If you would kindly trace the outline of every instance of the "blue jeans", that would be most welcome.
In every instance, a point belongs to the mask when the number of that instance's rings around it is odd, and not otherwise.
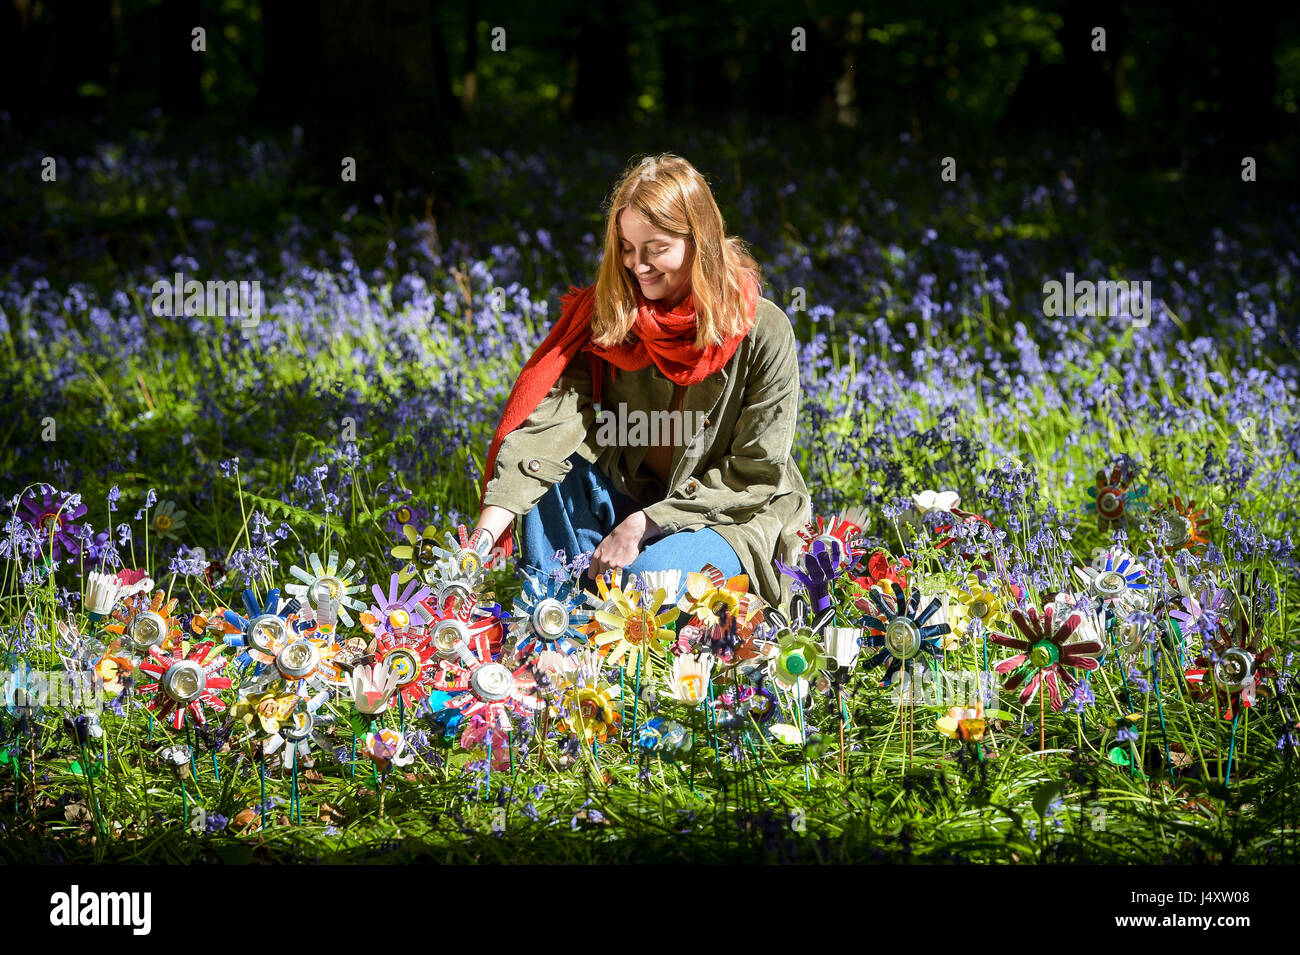
[[[551,487],[534,508],[523,516],[521,539],[523,573],[544,577],[553,572],[564,574],[563,564],[555,559],[556,552],[561,550],[570,562],[578,555],[592,552],[614,527],[643,506],[617,490],[599,468],[576,452],[568,460],[573,466],[564,479]],[[742,569],[739,559],[725,539],[710,527],[693,531],[680,531],[660,538],[647,546],[627,569],[627,573],[676,569],[682,572],[678,593],[669,595],[672,601],[679,599],[686,582],[686,573],[700,570],[706,562],[712,564],[728,577],[740,574]],[[582,584],[590,583],[584,572]]]

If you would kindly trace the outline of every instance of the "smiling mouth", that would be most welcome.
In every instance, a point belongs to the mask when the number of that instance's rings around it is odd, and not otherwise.
[[[642,276],[638,276],[638,281],[644,285],[653,284],[659,280],[662,276],[658,274],[648,277]]]

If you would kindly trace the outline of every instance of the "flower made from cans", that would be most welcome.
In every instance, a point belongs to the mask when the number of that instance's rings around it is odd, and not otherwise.
[[[1183,549],[1192,550],[1208,544],[1205,534],[1207,525],[1205,509],[1196,509],[1194,502],[1184,503],[1179,496],[1174,496],[1172,500],[1156,511],[1154,516],[1167,524],[1167,528],[1163,536],[1163,548],[1170,553]]]
[[[949,625],[958,643],[980,645],[986,632],[990,629],[1005,630],[1010,624],[1006,608],[1015,604],[991,578],[971,573],[962,581],[949,589]]]
[[[798,531],[806,551],[817,540],[821,540],[824,547],[830,549],[833,540],[839,547],[840,558],[844,569],[851,567],[865,554],[865,544],[862,527],[865,522],[865,516],[860,513],[851,513],[846,515],[834,516],[828,521],[819,515]]]
[[[321,691],[308,699],[296,694],[294,707],[275,732],[262,741],[262,752],[265,757],[273,760],[279,755],[281,763],[286,769],[299,764],[309,767],[313,765],[311,753],[313,743],[323,753],[333,755],[332,747],[320,730],[335,721],[324,707],[331,695],[326,691]]]
[[[398,574],[399,582],[403,584],[417,576],[426,584],[433,584],[437,577],[439,564],[438,547],[438,531],[431,525],[425,527],[422,533],[418,533],[412,525],[403,523],[401,531],[407,543],[397,545],[390,550],[390,555],[405,562]]]
[[[728,578],[713,564],[705,564],[701,570],[688,572],[685,590],[677,604],[678,608],[691,616],[702,629],[719,625],[728,618],[736,619],[738,627],[751,627],[761,619],[763,602],[757,595],[748,592],[748,575],[742,574]]]
[[[1234,705],[1249,709],[1261,697],[1267,695],[1266,680],[1278,676],[1272,663],[1274,652],[1272,647],[1261,648],[1248,613],[1237,613],[1232,624],[1222,618],[1218,620],[1216,636],[1194,660],[1193,667],[1186,671],[1186,678],[1197,701],[1219,700],[1221,695],[1226,705],[1222,714],[1223,720],[1230,720],[1240,713]]]
[[[558,707],[560,729],[564,732],[577,735],[588,744],[595,742],[604,743],[617,733],[618,726],[622,718],[620,708],[620,688],[615,684],[600,689],[593,685],[580,687],[570,685],[560,696]]]
[[[829,663],[813,629],[807,626],[782,627],[774,636],[775,652],[769,659],[769,672],[776,681],[785,687],[797,687],[799,683],[812,684]]]
[[[168,599],[162,590],[157,590],[151,598],[145,593],[137,593],[123,600],[114,610],[112,616],[113,622],[104,625],[104,631],[121,639],[123,648],[132,660],[141,660],[154,648],[169,650],[181,642],[182,630],[179,621],[172,615],[177,603],[177,598]]]
[[[606,591],[613,608],[594,612],[594,618],[600,629],[592,641],[606,653],[606,665],[613,666],[623,663],[632,668],[638,668],[644,653],[651,661],[656,656],[664,656],[664,648],[673,641],[674,633],[668,626],[679,618],[680,610],[674,605],[665,606],[668,594],[661,586],[650,595],[637,590],[626,591],[616,586]]]
[[[222,639],[226,646],[238,651],[233,661],[238,669],[243,670],[251,664],[256,676],[274,663],[279,652],[297,637],[289,617],[299,607],[296,600],[286,602],[281,608],[280,591],[275,588],[269,589],[264,600],[260,600],[250,587],[242,592],[245,616],[227,608],[220,616],[224,619],[225,633]],[[215,614],[207,620],[210,627],[216,618]]]
[[[814,611],[821,611],[830,605],[830,587],[833,580],[845,571],[848,565],[843,561],[843,548],[841,542],[834,538],[817,538],[795,558],[793,567],[778,559],[773,561],[778,570],[803,586],[813,604]]]
[[[1168,620],[1174,647],[1180,654],[1180,659],[1185,659],[1186,655],[1198,652],[1202,645],[1218,635],[1220,618],[1228,612],[1230,593],[1226,588],[1214,586],[1203,590],[1198,598],[1190,595],[1181,596],[1176,605],[1168,610]]]
[[[668,693],[674,699],[692,706],[697,705],[710,697],[714,657],[707,653],[683,653],[673,659],[667,682]]]
[[[386,771],[392,766],[403,767],[411,764],[414,760],[415,755],[404,734],[391,729],[385,728],[375,732],[368,732],[358,740],[358,753],[375,763],[378,769]]]
[[[186,526],[187,511],[178,510],[175,502],[168,500],[159,501],[150,517],[149,524],[150,530],[161,537],[174,540],[178,538],[178,532]]]
[[[461,524],[454,531],[445,532],[442,546],[434,545],[432,550],[436,563],[434,574],[435,585],[451,580],[459,582],[472,591],[481,595],[483,585],[486,581],[491,544],[491,538],[480,532],[471,534],[465,525]]]
[[[869,670],[885,663],[884,682],[891,683],[900,671],[918,664],[927,668],[930,662],[925,658],[942,656],[941,638],[951,632],[948,623],[931,623],[931,618],[940,612],[941,603],[938,597],[932,597],[922,606],[923,594],[914,587],[909,594],[899,584],[890,581],[888,594],[874,588],[867,594],[875,612],[865,615],[859,624],[866,630],[863,639],[867,646],[878,648],[877,652],[864,663]]]
[[[146,707],[156,713],[161,722],[169,722],[177,731],[182,727],[188,715],[198,726],[207,723],[203,708],[205,704],[216,712],[225,711],[226,705],[213,691],[230,689],[231,679],[220,675],[227,661],[219,655],[224,648],[210,642],[199,643],[187,652],[180,641],[169,654],[157,646],[149,647],[149,659],[137,668],[155,681],[138,686],[138,693],[153,695]]]
[[[1018,635],[991,631],[987,636],[991,643],[1022,651],[998,663],[994,669],[1001,674],[1010,674],[1004,683],[1005,690],[1013,691],[1024,684],[1019,697],[1022,703],[1028,703],[1043,686],[1055,712],[1064,706],[1062,690],[1072,693],[1078,682],[1067,668],[1095,671],[1101,666],[1097,658],[1103,651],[1102,642],[1095,640],[1072,640],[1083,621],[1083,614],[1074,610],[1062,615],[1050,604],[1041,613],[1032,606],[1026,610],[1014,609],[1010,616]]]
[[[16,512],[18,519],[32,527],[44,555],[57,559],[63,554],[77,554],[81,552],[81,527],[75,522],[87,513],[88,508],[81,500],[80,496],[61,491],[43,482],[26,491],[20,498]]]
[[[1101,530],[1109,530],[1121,526],[1129,513],[1143,509],[1148,490],[1145,486],[1133,487],[1126,478],[1122,466],[1116,465],[1108,472],[1103,469],[1097,472],[1095,485],[1088,488],[1088,494],[1091,499],[1085,506],[1086,511],[1097,514]]]
[[[983,739],[985,731],[984,707],[982,701],[977,699],[973,707],[952,706],[946,714],[938,719],[936,725],[939,732],[951,739],[967,742],[977,742]]]
[[[376,637],[367,648],[378,664],[389,669],[397,680],[395,692],[407,707],[414,707],[428,697],[437,667],[437,649],[434,644],[432,634],[413,632],[391,633]]]
[[[265,737],[278,733],[282,724],[290,718],[298,702],[298,695],[294,690],[287,687],[283,681],[277,680],[258,692],[241,692],[231,707],[231,716]]]
[[[1085,586],[1089,595],[1106,609],[1113,611],[1116,616],[1122,617],[1134,611],[1148,608],[1150,597],[1150,585],[1146,569],[1134,556],[1122,550],[1110,549],[1099,555],[1090,567],[1075,567],[1075,574]]]
[[[514,658],[521,660],[546,651],[569,654],[588,644],[588,636],[581,628],[591,620],[591,614],[582,607],[583,595],[573,580],[559,580],[552,576],[530,576],[524,579],[520,595],[515,598],[509,629]]]
[[[332,607],[338,618],[344,625],[351,626],[356,623],[348,610],[362,611],[366,606],[353,595],[361,592],[364,588],[359,578],[352,576],[357,566],[355,560],[349,559],[340,567],[338,553],[332,550],[324,564],[319,555],[313,552],[308,555],[308,570],[293,564],[289,572],[300,582],[287,584],[284,589],[317,614],[318,621],[322,619],[322,611]],[[333,621],[328,621],[329,626],[333,627]]]
[[[377,716],[387,711],[398,689],[397,684],[398,674],[372,659],[367,662],[356,663],[348,673],[348,687],[354,705],[359,713],[369,716]]]
[[[416,606],[432,594],[430,589],[413,580],[408,581],[403,590],[398,574],[392,574],[387,593],[376,583],[371,589],[377,603],[361,613],[359,617],[362,627],[373,637],[391,636],[405,633],[411,627]],[[422,619],[417,616],[416,623],[421,625]]]
[[[467,719],[478,716],[507,732],[511,727],[511,716],[528,716],[543,706],[537,694],[537,682],[530,665],[523,665],[513,669],[484,655],[473,652],[465,642],[458,644],[455,657],[441,661],[433,682],[435,689],[459,694],[448,701],[447,708],[457,710]]]

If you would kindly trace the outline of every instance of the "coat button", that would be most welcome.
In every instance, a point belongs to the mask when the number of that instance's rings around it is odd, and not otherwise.
[[[686,489],[688,493],[694,494],[698,486],[696,482],[693,480],[686,485]]]
[[[527,467],[530,472],[538,472],[541,467],[540,461],[537,459],[533,459],[528,462]]]
[[[707,427],[711,425],[711,419],[708,417],[706,417],[703,422],[704,426]]]

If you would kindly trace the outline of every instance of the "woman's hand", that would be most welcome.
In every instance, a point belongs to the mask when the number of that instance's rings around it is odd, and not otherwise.
[[[608,570],[624,569],[636,560],[646,542],[658,536],[661,528],[642,511],[636,511],[630,515],[603,539],[593,552],[587,575],[594,580]]]

